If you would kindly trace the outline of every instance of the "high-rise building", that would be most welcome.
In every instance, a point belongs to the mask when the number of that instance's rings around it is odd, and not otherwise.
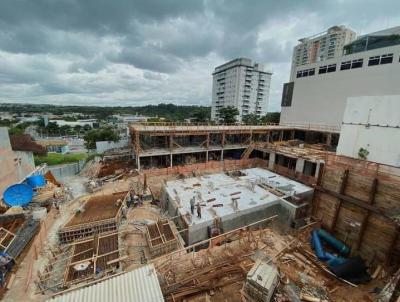
[[[356,39],[356,33],[342,25],[340,26],[335,26],[331,27],[326,31],[309,37],[303,38],[298,40],[300,43],[294,47],[292,61],[292,66],[291,73],[293,74],[295,68],[299,66],[318,62],[337,57],[342,56],[344,45],[350,43]]]
[[[281,107],[280,124],[309,124],[323,126],[341,127],[347,99],[351,97],[396,95],[400,95],[399,77],[400,73],[400,26],[362,36],[344,47],[344,55],[322,61],[296,66],[289,82],[284,84]]]
[[[238,58],[215,68],[213,75],[212,104],[211,119],[218,122],[218,110],[221,108],[231,106],[238,108],[239,112],[238,121],[241,121],[243,117],[251,113],[261,116],[266,114],[268,105],[270,84],[272,73],[265,71],[262,65],[257,63],[253,64],[251,60],[246,58]]]

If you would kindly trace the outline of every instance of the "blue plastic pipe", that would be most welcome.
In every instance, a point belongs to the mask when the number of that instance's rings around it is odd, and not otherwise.
[[[329,259],[325,254],[324,250],[323,249],[322,244],[318,235],[318,234],[317,230],[313,230],[312,233],[312,238],[311,240],[312,246],[314,249],[315,253],[319,260],[324,261],[330,260]]]
[[[340,254],[345,256],[349,254],[350,252],[350,248],[340,241],[327,232],[322,229],[319,229],[317,232],[318,237],[319,237],[326,242],[332,247],[336,249]]]

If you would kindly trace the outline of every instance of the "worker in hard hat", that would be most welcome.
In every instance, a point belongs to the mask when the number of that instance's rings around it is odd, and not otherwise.
[[[197,203],[197,212],[198,218],[202,219],[201,218],[201,207],[200,203]]]

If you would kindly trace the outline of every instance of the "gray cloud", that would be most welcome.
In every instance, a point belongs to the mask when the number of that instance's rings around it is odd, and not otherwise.
[[[0,5],[0,99],[13,102],[26,102],[89,105],[133,105],[154,104],[167,101],[183,104],[196,104],[209,105],[211,101],[211,74],[214,67],[236,57],[245,56],[265,64],[274,73],[271,87],[270,110],[279,110],[280,96],[283,82],[288,81],[292,49],[299,38],[317,33],[335,24],[345,24],[361,34],[400,24],[400,2],[393,0],[384,2],[353,0],[320,1],[316,0],[297,1],[287,0],[278,1],[204,0],[151,0],[143,1],[121,0],[116,1],[100,0],[93,1],[67,0],[50,1],[46,0],[1,0]]]

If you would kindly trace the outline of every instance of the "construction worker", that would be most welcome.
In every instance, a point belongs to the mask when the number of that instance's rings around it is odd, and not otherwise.
[[[201,207],[200,203],[197,203],[197,212],[198,218],[202,219],[201,218]]]
[[[194,215],[195,203],[195,196],[193,196],[190,201],[191,214]]]

